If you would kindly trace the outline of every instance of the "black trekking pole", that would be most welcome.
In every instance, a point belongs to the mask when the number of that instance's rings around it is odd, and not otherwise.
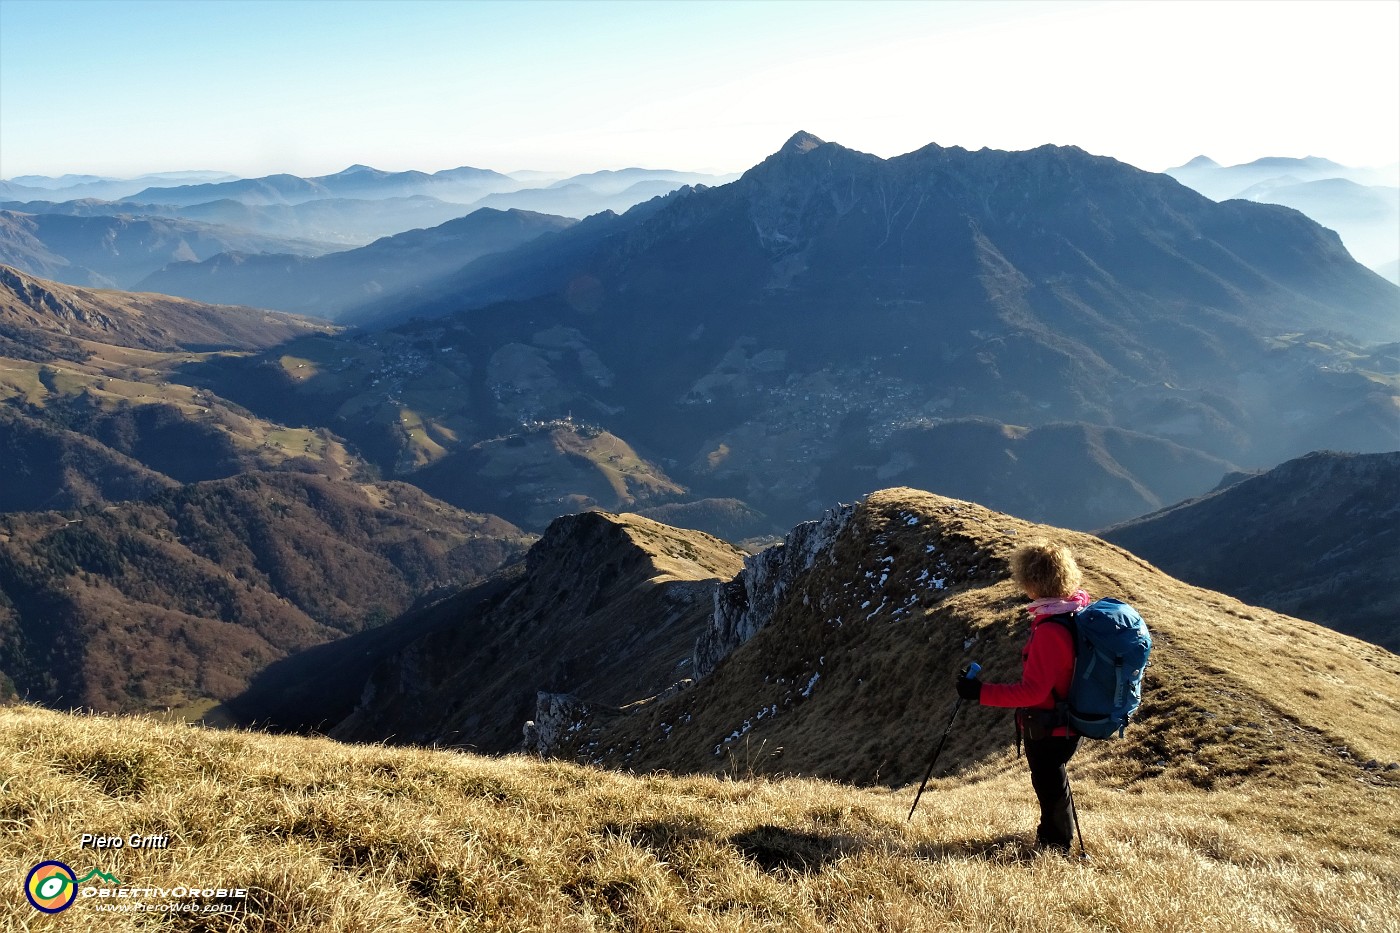
[[[1083,841],[1082,833],[1080,830],[1077,809],[1073,796],[1072,787],[1069,783],[1066,776],[1066,788],[1068,793],[1075,830],[1079,842],[1081,859],[1088,859],[1089,857]]]
[[[956,702],[947,727],[934,753],[925,776],[920,786],[906,821],[911,821],[918,803],[933,772],[935,765],[947,739],[962,703],[962,698],[960,695]],[[962,677],[970,679],[975,678],[981,669],[979,663],[973,662],[962,672]]]

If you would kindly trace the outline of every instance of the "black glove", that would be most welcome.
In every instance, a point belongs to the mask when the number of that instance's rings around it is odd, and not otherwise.
[[[974,701],[980,703],[980,695],[983,685],[981,681],[976,679],[963,676],[960,675],[957,679],[956,684],[957,693],[961,699]]]

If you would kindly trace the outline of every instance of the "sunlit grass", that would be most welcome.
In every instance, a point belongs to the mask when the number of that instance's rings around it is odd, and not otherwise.
[[[80,717],[14,706],[0,712],[0,812],[6,825],[0,855],[15,885],[41,859],[62,859],[80,873],[99,866],[129,885],[169,886],[180,878],[249,889],[232,915],[173,914],[160,917],[161,929],[256,930],[708,931],[1141,930],[1145,931],[1396,930],[1395,892],[1400,889],[1400,802],[1393,788],[1340,783],[1323,792],[1241,788],[1211,792],[1171,782],[1115,790],[1081,777],[1076,786],[1090,859],[1067,858],[1028,849],[1033,803],[1022,765],[1009,755],[929,787],[912,822],[905,819],[914,789],[864,789],[818,781],[624,775],[567,764],[210,731],[131,718]],[[156,915],[96,914],[88,901],[44,919],[16,895],[0,906],[5,929],[132,930],[152,926]],[[171,835],[168,850],[79,850],[83,833]]]

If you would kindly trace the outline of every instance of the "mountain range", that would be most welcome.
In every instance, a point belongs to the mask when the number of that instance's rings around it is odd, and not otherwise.
[[[0,182],[0,208],[23,214],[95,217],[155,218],[190,221],[229,228],[219,232],[227,238],[258,236],[307,243],[297,253],[364,245],[376,239],[413,229],[435,226],[483,208],[550,213],[576,219],[604,211],[619,211],[686,185],[724,183],[737,176],[636,168],[597,172],[561,178],[551,174],[520,173],[521,179],[468,167],[434,173],[382,171],[358,164],[333,175],[304,178],[284,173],[255,179],[215,178],[195,184],[179,184],[176,176],[168,177],[157,186],[140,188],[110,180],[63,185],[56,178],[43,188]],[[46,275],[54,269],[23,266],[30,273]],[[274,242],[258,251],[279,252]],[[76,279],[63,279],[74,284],[94,284]]]
[[[1400,183],[1400,165],[1381,168],[1353,168],[1321,157],[1311,156],[1302,158],[1280,157],[1267,157],[1238,165],[1224,166],[1202,154],[1180,166],[1166,169],[1165,173],[1217,201],[1241,197],[1243,192],[1262,184],[1273,184],[1284,178],[1291,179],[1294,184],[1333,179],[1343,179],[1365,186],[1393,186]]]
[[[38,197],[58,197],[64,200],[83,199],[121,199],[152,187],[172,187],[186,184],[224,182],[237,180],[237,176],[225,172],[197,170],[148,174],[127,179],[93,175],[69,174],[57,177],[37,175],[17,176],[7,180],[0,180],[0,199],[32,199]]]
[[[335,332],[323,322],[246,307],[214,306],[166,296],[85,289],[43,281],[0,265],[0,522],[0,679],[8,693],[46,704],[107,710],[179,709],[196,718],[245,688],[252,676],[283,656],[392,619],[420,599],[484,577],[518,557],[534,538],[495,516],[465,513],[402,483],[371,483],[373,470],[332,434],[263,420],[223,399],[169,381],[175,369],[193,362],[275,346],[298,334]]]
[[[1288,208],[1242,201],[1213,202],[1172,180],[1070,148],[975,153],[933,146],[887,161],[802,134],[729,186],[680,190],[619,215],[600,215],[467,264],[461,271],[341,317],[378,330],[294,341],[272,358],[229,360],[183,373],[191,382],[266,416],[325,426],[351,439],[388,476],[461,477],[453,457],[533,424],[572,420],[615,435],[691,497],[740,499],[782,525],[891,481],[951,491],[1032,517],[1090,530],[1209,491],[1232,468],[1270,465],[1321,447],[1372,452],[1400,447],[1393,411],[1395,362],[1373,343],[1400,338],[1399,290],[1350,258],[1334,234]],[[434,480],[433,494],[465,506],[464,495]],[[287,372],[282,357],[306,360],[305,376]],[[1036,471],[1040,455],[1066,466]]]
[[[139,295],[117,290],[96,290],[66,286],[31,276],[0,264],[0,326],[13,337],[21,329],[78,340],[86,340],[134,349],[161,351],[225,348],[262,349],[275,346],[307,333],[331,333],[336,329],[322,322],[271,311],[208,304],[165,295]]]
[[[280,657],[392,619],[430,590],[473,582],[518,554],[532,539],[494,517],[462,513],[402,484],[364,485],[326,477],[282,472],[256,474],[162,490],[139,501],[70,513],[8,511],[0,519],[0,665],[19,695],[48,706],[127,710],[209,704],[238,694],[252,676]]]
[[[1400,166],[1377,169],[1356,169],[1314,156],[1300,159],[1271,157],[1240,165],[1222,166],[1203,155],[1181,166],[1167,169],[1165,173],[1216,200],[1235,198],[1285,205],[1299,210],[1325,226],[1336,230],[1354,257],[1399,285],[1400,281]]]
[[[426,280],[453,272],[480,256],[513,248],[544,233],[565,229],[575,222],[568,218],[513,209],[504,211],[484,208],[426,230],[418,229],[386,237],[366,246],[315,257],[280,254],[222,253],[203,261],[174,262],[138,282],[137,290],[181,295],[203,301],[247,305],[332,318],[385,294],[405,291]]]
[[[0,485],[0,511],[78,508],[140,498],[181,483],[228,477],[247,470],[292,469],[338,477],[365,476],[370,468],[326,431],[295,429],[260,419],[228,401],[169,381],[173,371],[198,359],[268,348],[299,334],[335,331],[323,322],[268,311],[203,304],[166,296],[78,288],[42,281],[0,265],[0,446],[5,452],[6,481]]]
[[[187,220],[121,215],[76,216],[0,210],[0,262],[30,274],[74,285],[104,288],[131,288],[147,276],[173,262],[204,260],[228,251],[288,253],[298,255],[320,255],[335,249],[333,245],[253,234],[241,230]]]
[[[132,198],[137,201],[153,201],[186,206],[229,198],[250,205],[273,204],[292,204],[323,198],[364,198],[434,196],[443,200],[468,203],[488,194],[517,187],[513,179],[495,171],[464,166],[428,174],[420,171],[388,172],[357,164],[333,174],[310,177],[276,174],[258,178],[150,188],[135,193]]]
[[[107,216],[160,217],[194,221],[288,240],[306,240],[341,249],[364,245],[380,238],[409,230],[436,226],[465,215],[470,208],[424,195],[404,198],[364,199],[328,198],[291,205],[248,205],[230,198],[186,206],[86,199],[64,202],[44,200],[0,202],[0,208],[20,213],[83,216]]]
[[[287,274],[267,275],[276,262],[185,264],[251,288],[263,282],[332,297],[356,329],[264,310],[62,285],[5,269],[0,282],[0,443],[9,479],[0,486],[0,509],[20,517],[21,556],[40,552],[41,530],[122,511],[162,543],[92,543],[94,600],[73,604],[71,633],[106,631],[118,603],[132,620],[155,618],[154,604],[200,619],[204,610],[134,569],[132,594],[113,596],[112,554],[176,548],[161,536],[174,519],[141,510],[180,497],[181,522],[219,529],[224,498],[195,489],[251,476],[362,493],[382,481],[413,483],[431,513],[475,515],[510,535],[557,534],[559,517],[592,510],[635,513],[728,535],[754,549],[822,511],[898,483],[1066,529],[1101,529],[1210,492],[1225,477],[1326,448],[1371,454],[1400,449],[1397,287],[1356,263],[1335,234],[1290,208],[1235,199],[1218,204],[1171,179],[1063,146],[1016,153],[929,148],[883,160],[802,133],[730,185],[685,187],[626,210],[579,220],[491,209],[344,253],[287,262]],[[377,662],[392,654],[428,661],[492,641],[496,622],[457,644],[451,620],[495,607],[529,585],[528,561],[458,600],[435,591],[400,629],[361,621],[299,632],[374,632],[273,671],[269,651],[237,669],[253,718],[308,728],[347,721],[377,676]],[[59,655],[13,653],[34,696],[80,696],[76,661],[45,681]],[[276,697],[338,657],[354,675],[289,720]],[[462,660],[490,682],[539,672],[535,647],[516,668],[503,646],[495,659]],[[94,698],[115,709],[165,701],[106,676]],[[36,564],[34,590],[60,600],[74,573],[58,557]],[[236,528],[266,527],[263,486],[232,509]],[[234,689],[198,692],[187,672],[171,679],[191,702],[231,701]],[[684,552],[704,553],[692,531],[650,529]],[[708,556],[679,590],[727,576]],[[692,639],[699,616],[687,616],[661,640]],[[175,557],[170,580],[206,579]],[[417,547],[435,548],[427,519],[412,531]],[[710,648],[693,656],[697,673],[721,662]],[[665,689],[659,669],[633,699]],[[407,596],[374,617],[380,623],[415,601]],[[354,720],[387,729],[379,712],[364,710]],[[482,742],[505,741],[497,715]],[[568,609],[582,621],[597,610],[590,601]],[[249,551],[276,553],[278,533]],[[279,641],[281,655],[316,642]],[[595,180],[629,190],[634,178]],[[383,298],[352,304],[378,286]]]
[[[490,207],[341,253],[256,255],[230,248],[143,274],[219,301],[62,284],[25,268],[0,266],[0,806],[0,853],[15,866],[79,866],[68,923],[92,927],[100,886],[237,884],[248,896],[206,898],[248,928],[579,929],[1386,929],[1393,914],[1400,779],[1400,601],[1400,288],[1360,265],[1338,234],[1292,208],[1241,197],[1217,202],[1174,180],[1064,146],[1014,153],[939,148],[884,160],[803,134],[730,184],[692,185],[582,220]],[[1009,576],[1013,550],[1041,537],[1072,548],[1092,595],[1123,598],[1143,613],[1155,641],[1140,707],[1120,738],[1082,744],[1071,765],[1081,859],[1033,849],[1034,801],[1009,712],[955,701],[954,676],[973,660],[994,683],[1020,674],[1028,601]],[[92,203],[69,206],[87,262],[54,251],[55,213],[0,214],[5,248],[90,277],[147,264],[193,230],[151,215],[108,218]],[[304,209],[424,180],[358,167],[316,180],[324,200],[250,208],[246,216],[312,223]],[[628,199],[658,180],[624,172],[527,182],[567,200],[578,185]],[[172,842],[89,855],[75,830]],[[32,925],[32,908],[16,896],[0,906],[6,928]],[[236,190],[299,198],[306,187],[262,179]],[[208,913],[169,913],[175,927],[224,928]],[[275,296],[336,321],[267,310]],[[416,196],[385,199],[386,217],[422,208]],[[103,179],[26,179],[47,192]],[[143,929],[143,914],[116,915],[114,929]],[[1251,180],[1259,198],[1297,185]],[[1355,190],[1309,177],[1327,198]]]

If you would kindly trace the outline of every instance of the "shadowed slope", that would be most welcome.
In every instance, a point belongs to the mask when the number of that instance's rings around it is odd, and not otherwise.
[[[1326,625],[1347,634],[1372,641],[1393,651],[1400,648],[1400,475],[1400,453],[1360,455],[1327,452],[1308,455],[1209,494],[1099,532],[1106,539],[1133,551],[1183,580]]]
[[[407,609],[426,590],[478,580],[518,554],[531,538],[496,517],[463,513],[402,484],[360,485],[319,476],[257,473],[163,492],[148,500],[79,513],[9,513],[0,518],[0,664],[24,696],[55,706],[82,706],[104,710],[148,709],[229,698],[244,688],[252,674],[286,654],[382,623]]]
[[[495,753],[519,748],[523,725],[534,716],[538,692],[575,693],[612,705],[656,693],[684,675],[695,639],[710,613],[715,586],[739,572],[743,555],[736,548],[701,532],[680,530],[637,516],[591,512],[558,518],[529,552],[521,579],[490,601],[473,607],[383,661],[370,679],[357,710],[331,732],[343,740],[454,744]],[[415,625],[411,616],[394,625]]]

